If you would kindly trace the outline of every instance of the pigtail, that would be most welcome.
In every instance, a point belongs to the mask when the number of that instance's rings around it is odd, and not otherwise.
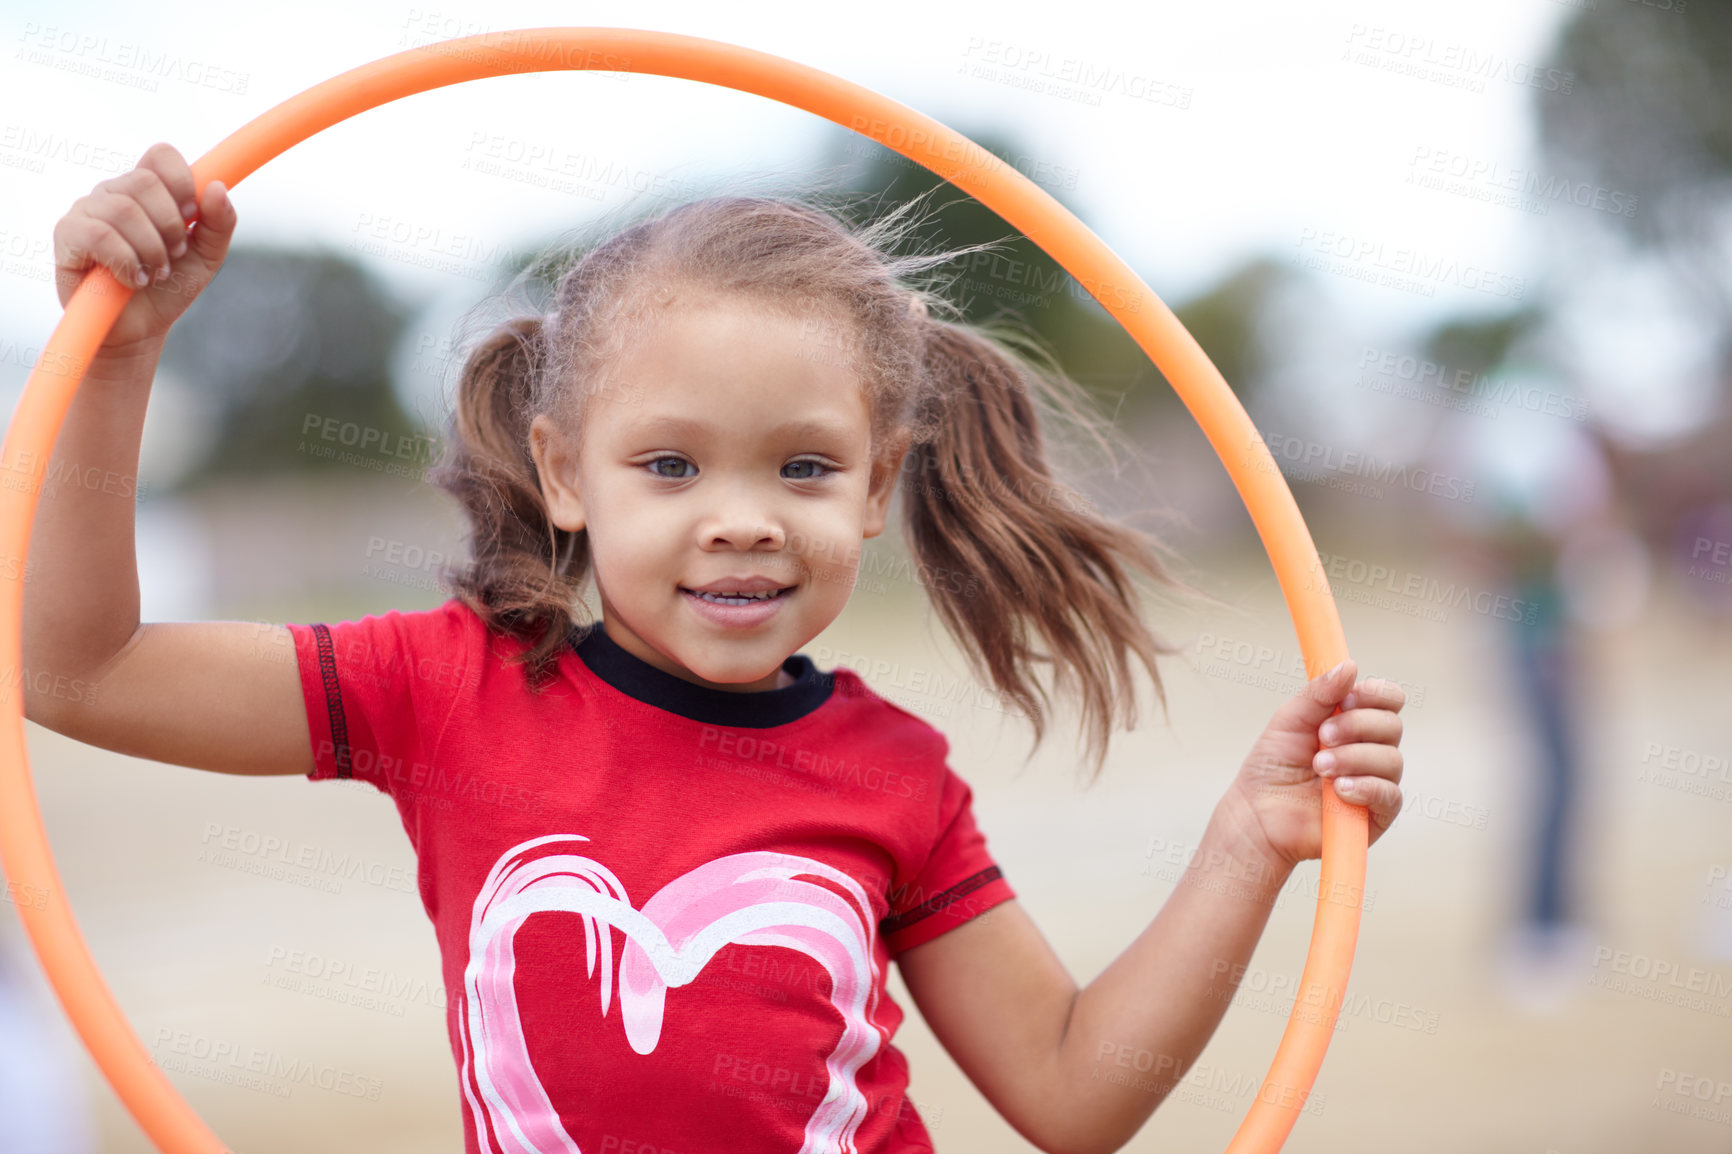
[[[1034,674],[1036,665],[1054,665],[1057,690],[1079,695],[1092,779],[1101,771],[1115,717],[1134,729],[1138,710],[1128,658],[1133,653],[1149,672],[1164,710],[1166,703],[1156,655],[1180,651],[1150,634],[1126,569],[1139,571],[1163,584],[1179,587],[1156,551],[1158,541],[1096,512],[1085,497],[1053,477],[1036,405],[1042,399],[1077,427],[1089,427],[1080,390],[1059,372],[1040,372],[994,341],[984,329],[938,320],[922,322],[927,383],[902,484],[907,536],[916,559],[930,576],[926,590],[947,630],[960,642],[974,670],[1030,718],[1038,746],[1051,702]]]
[[[538,380],[547,360],[541,317],[532,314],[499,324],[471,350],[460,372],[455,406],[448,420],[445,454],[428,478],[455,498],[470,520],[468,563],[446,575],[455,595],[486,621],[490,630],[537,637],[535,644],[513,660],[529,663],[531,688],[539,689],[572,626],[572,610],[587,576],[588,536],[559,529],[548,518],[529,441],[529,425],[534,415]]]

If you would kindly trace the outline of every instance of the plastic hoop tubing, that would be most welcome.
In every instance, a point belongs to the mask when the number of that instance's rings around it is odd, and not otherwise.
[[[262,165],[317,132],[377,106],[420,92],[490,76],[562,70],[626,71],[681,78],[760,95],[814,113],[897,151],[973,195],[1049,253],[1127,330],[1173,385],[1227,468],[1271,559],[1312,678],[1349,656],[1334,603],[1326,583],[1305,580],[1320,561],[1301,514],[1270,453],[1223,377],[1164,303],[1085,225],[1033,182],[965,137],[924,115],[856,84],[776,56],[707,39],[637,29],[548,27],[481,34],[397,53],[340,74],[273,107],[225,139],[192,166],[199,193],[215,178],[231,189]],[[35,950],[66,1012],[111,1084],[147,1134],[165,1154],[229,1154],[156,1065],[131,1029],[90,956],[67,904],[50,852],[28,769],[22,690],[10,709],[0,709],[6,753],[0,768],[0,863],[15,885],[40,898],[16,903]],[[1314,931],[1298,997],[1270,1069],[1227,1154],[1271,1154],[1282,1146],[1309,1094],[1339,1014],[1356,942],[1366,862],[1367,810],[1337,799],[1332,782],[1323,786],[1321,876]],[[91,359],[134,291],[97,265],[80,284],[29,377],[2,447],[7,459],[34,462],[29,485],[0,487],[0,555],[25,559],[41,480],[68,407]],[[5,576],[0,655],[19,684],[24,565]]]

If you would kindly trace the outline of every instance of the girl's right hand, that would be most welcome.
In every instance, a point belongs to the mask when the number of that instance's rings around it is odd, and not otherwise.
[[[159,341],[216,273],[226,255],[237,218],[226,190],[220,182],[209,181],[197,206],[197,222],[188,232],[197,193],[191,168],[178,150],[165,142],[151,145],[134,169],[96,185],[91,195],[78,199],[53,230],[58,294],[64,308],[92,266],[101,264],[134,293],[106,337],[97,355],[112,355],[144,342]],[[137,278],[141,269],[147,279],[142,285]]]

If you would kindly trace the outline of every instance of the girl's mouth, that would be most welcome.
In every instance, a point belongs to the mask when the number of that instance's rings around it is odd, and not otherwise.
[[[700,593],[681,587],[683,593],[713,604],[735,606],[746,606],[775,600],[792,591],[791,587],[755,594],[734,594]]]
[[[755,596],[729,596],[712,593],[700,593],[681,587],[681,592],[696,614],[712,625],[732,629],[744,629],[762,626],[780,613],[782,602],[788,600],[794,586]]]

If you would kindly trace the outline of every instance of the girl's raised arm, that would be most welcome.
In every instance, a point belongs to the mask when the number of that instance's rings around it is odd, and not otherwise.
[[[934,1034],[989,1101],[1020,1133],[1048,1154],[1104,1154],[1122,1147],[1177,1085],[1207,1044],[1238,987],[1280,891],[1298,862],[1321,856],[1322,778],[1331,776],[1342,800],[1368,806],[1368,840],[1374,843],[1400,810],[1402,689],[1390,681],[1356,681],[1356,664],[1350,660],[1319,676],[1277,711],[1216,808],[1180,881],[1149,926],[1085,988],[1079,989],[1030,917],[1012,900],[898,956],[905,983]],[[1328,899],[1359,904],[1357,886]]]
[[[306,773],[313,765],[304,701],[287,628],[234,622],[141,625],[135,542],[136,476],[146,403],[168,328],[215,275],[228,250],[237,215],[221,184],[208,184],[193,227],[195,186],[190,167],[172,145],[154,144],[132,171],[98,184],[90,196],[79,199],[54,230],[58,290],[63,306],[95,263],[137,288],[86,371],[69,408],[50,461],[9,461],[6,467],[42,485],[24,578],[21,690],[27,718],[82,742],[153,760],[234,773]]]
[[[1218,805],[1189,868],[1150,926],[1084,990],[1080,989],[1027,912],[1013,899],[898,957],[907,989],[936,1037],[995,1109],[1025,1138],[1047,1154],[1104,1154],[1118,1149],[1135,1134],[1201,1053],[1221,1019],[1291,868],[1278,868],[1248,836],[1230,796]]]

